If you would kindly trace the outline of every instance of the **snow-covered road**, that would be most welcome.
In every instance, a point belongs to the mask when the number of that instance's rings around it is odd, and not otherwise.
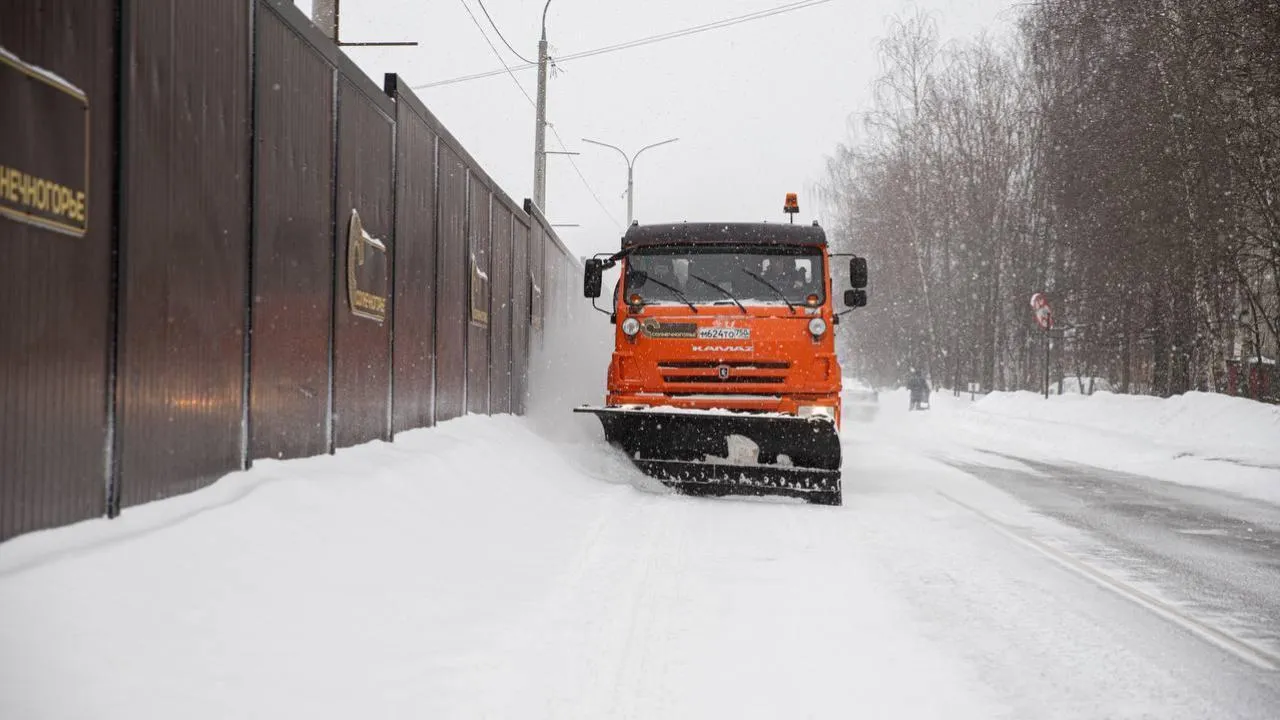
[[[468,418],[323,458],[263,464],[192,496],[130,510],[122,518],[32,535],[0,545],[0,718],[564,717],[1273,718],[1280,716],[1280,645],[1276,641],[1278,509],[1266,503],[1039,456],[1014,460],[972,440],[962,403],[939,402],[931,413],[898,412],[891,395],[877,423],[845,425],[846,505],[838,508],[753,500],[684,498],[660,492],[600,443],[590,418],[562,419],[552,430],[516,418]]]

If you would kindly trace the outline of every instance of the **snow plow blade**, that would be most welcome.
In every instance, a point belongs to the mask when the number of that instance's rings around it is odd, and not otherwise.
[[[839,505],[841,501],[841,451],[836,427],[830,419],[761,414],[588,407],[578,407],[575,412],[595,414],[603,424],[606,440],[626,453],[641,471],[682,492],[697,495],[744,495],[797,497],[816,504]]]

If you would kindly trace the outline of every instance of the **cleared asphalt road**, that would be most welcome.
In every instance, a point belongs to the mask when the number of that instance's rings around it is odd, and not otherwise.
[[[1081,465],[1051,464],[1007,456],[1026,469],[951,464],[1009,493],[1037,511],[1085,532],[1094,542],[1075,545],[1066,551],[1092,565],[1118,569],[1127,583],[1151,593],[1187,615],[1280,657],[1280,507],[1214,490],[1183,486],[1146,477]]]

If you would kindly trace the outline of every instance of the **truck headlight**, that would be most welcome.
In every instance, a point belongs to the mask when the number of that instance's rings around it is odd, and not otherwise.
[[[798,416],[811,418],[816,417],[824,417],[834,420],[835,416],[835,410],[832,406],[815,405],[813,406],[799,406],[797,409]]]
[[[623,322],[621,326],[623,333],[629,337],[633,337],[637,335],[640,329],[640,322],[633,317],[628,317]]]
[[[812,318],[808,324],[809,332],[816,337],[820,336],[826,332],[827,328],[827,323],[821,318]]]

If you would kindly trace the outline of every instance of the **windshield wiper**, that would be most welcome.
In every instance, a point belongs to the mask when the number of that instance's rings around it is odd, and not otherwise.
[[[668,289],[680,299],[683,303],[687,304],[694,313],[698,312],[696,305],[689,300],[678,288],[663,282],[656,279],[644,272],[644,282],[651,282],[661,287]]]
[[[748,313],[745,307],[734,295],[724,288],[694,273],[689,273],[689,277],[705,284],[719,291],[731,300],[741,309],[744,314]]]
[[[795,306],[780,289],[762,277],[745,268],[739,268],[744,272],[770,289],[789,307],[790,311],[794,314],[795,310]]]

